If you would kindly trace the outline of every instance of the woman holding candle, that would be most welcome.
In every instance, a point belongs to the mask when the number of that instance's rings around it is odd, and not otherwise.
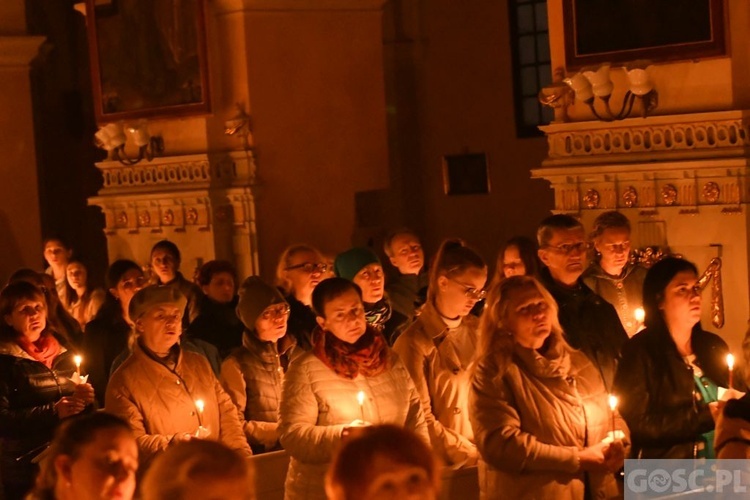
[[[254,453],[261,453],[281,448],[278,442],[278,414],[284,375],[294,348],[294,340],[286,334],[290,308],[277,288],[265,284],[257,275],[246,279],[240,288],[237,314],[245,327],[242,347],[235,349],[222,364],[221,371],[222,385],[238,409],[245,434]]]
[[[439,249],[432,266],[427,302],[417,318],[396,341],[394,349],[404,362],[419,392],[433,447],[444,462],[456,467],[475,465],[478,456],[468,415],[468,398],[470,383],[470,370],[477,348],[478,319],[469,313],[478,301],[484,298],[487,278],[487,267],[480,256],[458,240],[446,240]]]
[[[73,352],[66,349],[47,327],[45,298],[40,290],[28,282],[20,281],[5,287],[0,294],[0,312],[2,319],[0,334],[0,466],[6,500],[20,498],[31,488],[37,467],[32,460],[45,449],[53,434],[54,429],[61,420],[81,412],[94,401],[94,389],[88,384],[76,385],[71,379],[75,372]]]
[[[357,434],[353,429],[361,425],[389,423],[415,431],[428,443],[428,435],[418,395],[406,369],[398,358],[388,347],[382,335],[367,324],[359,288],[350,281],[340,278],[331,278],[320,283],[313,292],[313,304],[319,326],[313,333],[313,350],[300,356],[291,363],[285,379],[281,403],[279,428],[281,443],[291,456],[285,487],[285,499],[326,499],[323,479],[328,465],[346,433]],[[361,390],[365,397],[357,397]],[[361,422],[363,414],[366,422]]]
[[[726,386],[728,381],[726,359],[728,348],[721,338],[700,328],[701,297],[696,287],[698,276],[695,265],[683,259],[667,258],[650,267],[645,280],[643,293],[646,329],[625,343],[615,379],[615,392],[620,400],[620,411],[630,427],[633,441],[633,456],[646,459],[667,458],[674,459],[713,458],[714,421],[709,406],[717,402],[717,386]]]
[[[609,211],[601,214],[594,220],[594,229],[590,235],[595,251],[595,257],[583,276],[584,283],[595,292],[615,307],[621,322],[630,337],[636,334],[643,326],[636,316],[637,310],[642,304],[642,288],[647,269],[629,263],[631,244],[631,226],[626,216],[616,211]]]
[[[179,344],[182,316],[187,300],[179,291],[171,287],[149,286],[138,291],[130,301],[129,314],[136,336],[133,352],[112,375],[106,392],[105,403],[106,410],[127,420],[133,429],[138,444],[141,464],[144,468],[160,452],[173,443],[197,437],[219,440],[249,458],[251,452],[241,428],[236,409],[216,378],[208,361],[201,355],[181,349]],[[203,400],[203,405],[196,404],[196,400]]]
[[[490,290],[481,326],[479,354],[471,386],[469,413],[481,459],[479,465],[481,499],[594,498],[616,498],[620,496],[613,473],[622,467],[624,459],[623,441],[611,439],[611,411],[605,387],[599,371],[583,353],[573,349],[565,342],[557,317],[557,305],[547,290],[534,277],[514,276],[494,285]],[[615,415],[616,429],[626,435],[624,423]]]

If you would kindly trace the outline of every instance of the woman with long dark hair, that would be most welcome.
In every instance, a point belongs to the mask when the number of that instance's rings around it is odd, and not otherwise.
[[[66,309],[78,322],[81,328],[84,329],[86,325],[96,314],[101,307],[105,299],[105,293],[102,289],[91,286],[88,279],[88,271],[85,265],[79,260],[73,259],[68,264],[66,271],[68,287]]]
[[[656,263],[646,274],[643,290],[646,328],[625,343],[615,379],[615,391],[620,399],[620,411],[631,429],[633,445],[632,456],[646,459],[667,458],[674,459],[713,458],[714,424],[710,406],[717,401],[717,386],[727,386],[728,371],[725,359],[728,352],[727,344],[716,335],[703,330],[700,323],[701,311],[701,295],[697,287],[698,273],[694,264],[686,260],[670,257]]]

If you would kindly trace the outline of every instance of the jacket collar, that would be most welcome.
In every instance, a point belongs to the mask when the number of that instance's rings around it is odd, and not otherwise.
[[[5,355],[12,356],[17,358],[21,358],[33,361],[38,361],[25,351],[20,345],[13,341],[5,340],[7,341],[0,341],[0,355]],[[58,355],[62,354],[67,351],[66,347],[61,344],[60,347],[60,351]]]
[[[428,340],[430,343],[439,342],[451,328],[447,325],[433,303],[428,301],[423,308],[419,317],[423,325],[423,330],[426,336],[424,340]],[[454,329],[460,327],[463,322],[461,319]]]
[[[541,354],[537,350],[523,347],[516,343],[514,346],[514,355],[528,371],[540,378],[564,378],[568,377],[571,365],[570,356],[568,351],[558,335],[551,334],[548,341],[549,343],[545,353]]]
[[[599,279],[604,279],[616,283],[625,280],[633,271],[636,267],[628,263],[625,265],[620,275],[618,276],[611,275],[604,271],[599,262],[592,262],[589,267],[586,273],[589,276]]]
[[[278,355],[283,355],[289,353],[296,344],[296,340],[290,335],[286,334],[276,342],[266,341],[260,340],[254,332],[247,329],[243,333],[242,346],[251,352],[259,354],[264,357],[274,358]]]

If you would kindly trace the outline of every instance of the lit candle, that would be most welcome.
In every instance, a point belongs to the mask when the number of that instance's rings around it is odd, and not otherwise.
[[[728,367],[729,375],[728,387],[731,389],[733,385],[733,372],[734,364],[735,360],[733,355],[730,352],[726,357],[726,362]]]
[[[636,322],[640,325],[642,324],[645,319],[645,312],[643,308],[639,307],[640,308],[636,308],[634,314]]]
[[[199,399],[195,401],[195,405],[198,410],[199,414],[202,415],[204,410],[204,401]]]
[[[610,393],[609,398],[609,404],[611,416],[612,424],[612,438],[614,442],[616,436],[615,415],[615,411],[617,407],[618,403],[617,397]]]
[[[75,355],[73,359],[76,366],[76,374],[79,378],[80,376],[80,368],[82,361],[82,356],[78,355]]]
[[[364,407],[365,395],[364,391],[359,391],[357,394],[357,400],[360,408],[361,418],[361,419],[363,423],[365,422],[364,411]]]

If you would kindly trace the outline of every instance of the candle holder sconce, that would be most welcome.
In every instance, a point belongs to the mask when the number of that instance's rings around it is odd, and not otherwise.
[[[111,123],[101,127],[94,135],[94,141],[96,146],[107,151],[112,159],[126,165],[135,165],[144,159],[150,161],[164,153],[164,142],[162,136],[152,136],[148,129],[148,124],[146,120],[140,120],[126,125],[121,122]],[[124,150],[129,134],[138,149],[137,157],[130,158]]]

